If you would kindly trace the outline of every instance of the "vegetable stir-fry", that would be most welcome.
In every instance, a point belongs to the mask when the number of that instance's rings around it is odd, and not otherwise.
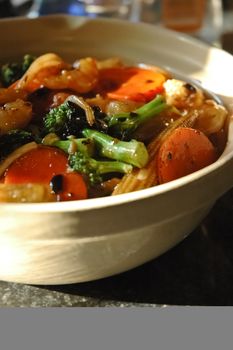
[[[37,57],[25,54],[21,62],[4,63],[1,68],[0,111],[0,202],[41,202],[81,200],[94,197],[115,195],[147,188],[174,180],[203,168],[216,161],[224,149],[227,139],[228,113],[224,107],[208,96],[198,86],[173,78],[171,74],[157,67],[143,65],[127,66],[118,57],[100,61],[92,57],[82,58],[70,63],[55,53],[47,53]]]

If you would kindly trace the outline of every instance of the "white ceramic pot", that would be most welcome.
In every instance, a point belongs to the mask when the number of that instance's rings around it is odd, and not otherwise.
[[[218,198],[233,186],[233,121],[230,120],[229,138],[225,151],[215,163],[197,172],[172,182],[145,190],[112,197],[92,199],[81,201],[38,204],[0,204],[1,227],[0,232],[0,280],[38,284],[64,284],[94,280],[122,272],[146,262],[160,255],[182,240],[201,222]],[[94,56],[100,58],[119,56],[126,62],[154,64],[191,78],[199,79],[205,87],[222,97],[228,108],[233,110],[232,72],[233,60],[232,56],[218,49],[209,47],[191,38],[150,25],[102,19],[92,20],[85,18],[62,16],[49,16],[31,20],[23,18],[0,21],[0,31],[6,35],[0,37],[1,54],[0,61],[16,59],[27,53],[41,54],[47,52],[55,52],[72,61],[77,57]]]

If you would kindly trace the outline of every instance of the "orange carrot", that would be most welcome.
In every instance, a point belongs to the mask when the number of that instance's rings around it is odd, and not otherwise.
[[[173,131],[163,143],[158,152],[156,165],[157,169],[158,183],[165,183],[174,180],[203,168],[216,160],[216,151],[213,145],[204,133],[191,128],[179,127]]]
[[[140,102],[147,102],[153,99],[155,96],[163,91],[163,83],[165,82],[166,78],[162,73],[151,70],[138,67],[117,67],[113,68],[104,69],[100,71],[100,90],[107,92],[107,96],[112,99],[121,100],[130,100]]]
[[[34,183],[38,183],[49,184],[52,177],[58,174],[64,173],[68,167],[68,163],[66,155],[61,151],[57,149],[51,147],[47,147],[41,146],[26,153],[14,161],[8,169],[5,174],[5,178],[4,182],[10,184]]]
[[[5,174],[4,181],[5,184],[23,184],[30,183],[51,184],[56,176],[61,176],[61,187],[54,193],[57,195],[57,199],[62,201],[82,199],[86,199],[88,195],[87,192],[87,186],[81,174],[75,172],[71,173],[67,173],[68,163],[66,154],[56,148],[41,146],[26,153],[13,162],[7,170]],[[53,190],[53,186],[51,186],[51,191]]]
[[[76,172],[72,172],[70,173],[66,173],[62,175],[62,187],[60,192],[58,192],[58,196],[59,200],[63,201],[74,200],[86,199],[88,197],[87,188],[86,184],[81,174],[80,174]]]

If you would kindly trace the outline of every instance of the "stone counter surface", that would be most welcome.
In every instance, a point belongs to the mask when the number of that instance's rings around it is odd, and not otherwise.
[[[219,199],[203,223],[182,242],[164,255],[144,265],[125,273],[98,281],[62,286],[35,286],[4,282],[0,282],[0,307],[108,307],[112,306],[119,307],[127,307],[142,306],[159,307],[167,305],[192,305],[233,306],[233,301],[233,189]],[[230,11],[224,14],[224,26],[227,35],[222,37],[223,48],[233,53],[232,27],[233,5],[228,5]],[[147,15],[153,13],[148,10]],[[150,22],[154,21],[153,17]]]
[[[159,307],[170,305],[188,305],[233,306],[233,189],[217,201],[215,205],[203,223],[182,242],[174,248],[160,257],[137,268],[119,275],[92,282],[60,286],[37,286],[0,282],[0,307],[130,307],[141,306]]]

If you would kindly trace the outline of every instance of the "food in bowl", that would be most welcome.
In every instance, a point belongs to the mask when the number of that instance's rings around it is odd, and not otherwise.
[[[92,57],[85,57],[70,63],[55,53],[46,53],[37,57],[25,55],[21,62],[3,64],[1,68],[0,111],[0,178],[0,202],[43,202],[68,201],[121,194],[147,188],[169,182],[199,170],[215,162],[223,152],[227,141],[228,115],[227,109],[195,84],[175,78],[168,72],[159,68],[145,65],[126,65],[120,58],[108,58],[104,60],[98,60]]]
[[[63,284],[90,281],[120,273],[152,260],[175,246],[199,225],[210,210],[217,199],[232,187],[233,141],[232,136],[233,126],[230,117],[226,148],[224,137],[222,144],[224,151],[216,162],[200,170],[176,180],[137,191],[85,200],[32,203],[5,203],[1,203],[1,220],[0,243],[1,253],[0,276],[1,280],[33,284]],[[26,52],[40,57],[41,53],[55,52],[64,57],[65,61],[73,62],[78,57],[97,57],[97,62],[113,56],[122,58],[127,65],[138,65],[142,62],[148,65],[156,65],[174,73],[174,78],[186,80],[190,77],[191,86],[198,79],[203,87],[219,96],[228,110],[232,113],[231,105],[232,101],[231,77],[232,57],[225,52],[161,28],[140,23],[134,23],[101,19],[94,19],[64,16],[44,16],[35,19],[19,18],[0,21],[2,32],[8,35],[1,35],[1,63],[19,61]],[[153,128],[149,125],[140,136],[149,135]],[[36,134],[36,129],[31,121],[31,127],[25,129]],[[41,97],[37,104],[41,107],[46,100]],[[144,171],[140,171],[139,180],[145,178]],[[32,190],[30,195],[37,195]],[[219,62],[224,70],[219,68]],[[39,186],[35,183],[29,186]]]

